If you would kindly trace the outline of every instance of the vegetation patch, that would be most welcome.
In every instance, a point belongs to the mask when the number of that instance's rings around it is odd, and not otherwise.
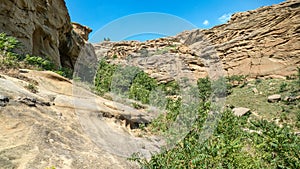
[[[39,70],[49,70],[57,73],[68,78],[72,78],[72,74],[73,74],[72,70],[71,70],[67,68],[56,68],[53,62],[48,58],[44,58],[39,56],[35,56],[27,54],[19,54],[15,51],[22,47],[22,45],[15,37],[9,36],[8,36],[4,33],[0,33],[0,68],[2,71],[6,71],[8,69],[12,69],[27,68]]]
[[[38,90],[35,84],[29,83],[25,86],[26,89],[33,93],[37,93],[38,91]]]
[[[293,132],[299,129],[297,125],[300,119],[299,110],[299,100],[281,101],[274,103],[267,103],[267,96],[280,93],[284,97],[292,97],[299,96],[299,87],[298,78],[287,80],[263,79],[250,82],[240,80],[235,77],[229,77],[218,82],[212,82],[207,78],[198,79],[197,87],[198,95],[200,99],[196,108],[194,108],[198,117],[191,130],[183,140],[179,141],[173,149],[166,149],[160,154],[153,155],[151,159],[147,160],[141,157],[140,154],[134,154],[130,159],[138,162],[144,168],[226,168],[300,168],[300,151],[299,136]],[[239,81],[238,85],[230,86],[231,91],[227,99],[227,104],[249,108],[263,117],[254,119],[253,115],[238,117],[233,114],[230,109],[224,111],[221,118],[211,136],[205,140],[202,134],[204,122],[209,119],[210,103],[208,98],[216,94],[224,93],[224,88],[215,86],[225,85],[226,86],[236,80]],[[167,113],[158,117],[149,126],[155,132],[164,132],[168,129],[168,125],[177,117],[178,113],[182,107],[188,112],[188,107],[183,107],[182,100],[169,99],[167,105]],[[283,111],[287,113],[286,117],[281,121],[281,125],[274,122],[274,118],[279,118]],[[253,88],[257,89],[258,93],[253,92]]]

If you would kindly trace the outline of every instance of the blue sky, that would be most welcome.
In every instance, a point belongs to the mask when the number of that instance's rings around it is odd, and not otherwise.
[[[92,42],[102,41],[105,36],[110,37],[111,40],[123,40],[118,37],[114,37],[114,35],[122,31],[135,29],[137,27],[150,27],[147,25],[156,25],[156,27],[163,27],[168,28],[171,32],[163,32],[168,29],[161,31],[164,33],[157,32],[156,28],[149,32],[149,29],[145,28],[144,33],[140,29],[135,36],[131,31],[129,36],[123,37],[123,39],[131,39],[144,40],[166,35],[174,35],[186,29],[191,29],[191,25],[197,28],[201,28],[206,29],[226,22],[233,13],[255,9],[262,6],[266,6],[282,2],[285,0],[179,0],[110,0],[65,0],[71,17],[72,22],[76,22],[88,26],[93,29],[93,33],[91,33],[90,38],[92,37]],[[153,13],[167,14],[166,17],[160,17],[164,15],[157,15],[149,19],[149,15],[144,15],[138,18],[132,19],[132,14],[146,13],[150,14]],[[175,17],[178,17],[180,24],[187,25],[188,26],[181,26],[180,28],[172,23],[168,25],[167,20],[176,19]],[[117,23],[121,18],[129,20],[134,20],[134,22],[128,22],[127,25],[125,21]],[[107,32],[100,31],[105,28],[116,29],[115,31]],[[139,34],[143,34],[142,39]],[[160,19],[160,23],[156,21]]]

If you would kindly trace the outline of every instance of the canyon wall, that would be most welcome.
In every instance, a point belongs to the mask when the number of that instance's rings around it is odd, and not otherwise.
[[[76,30],[74,30],[64,0],[10,0],[1,2],[0,7],[0,32],[4,32],[11,36],[15,37],[24,44],[19,52],[22,53],[27,53],[49,58],[58,66],[63,66],[73,68],[81,48],[87,39],[88,35],[84,35],[77,31],[80,24],[76,24]],[[88,33],[92,31],[88,28],[86,28]]]

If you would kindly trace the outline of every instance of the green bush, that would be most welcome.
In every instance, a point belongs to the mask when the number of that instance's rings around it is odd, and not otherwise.
[[[0,33],[0,51],[4,53],[5,55],[5,53],[9,53],[9,52],[13,53],[16,48],[20,47],[20,43],[21,44],[16,38],[9,36],[8,37],[6,33]]]
[[[116,94],[121,95],[125,97],[129,97],[131,91],[130,91],[133,84],[133,82],[135,78],[141,71],[139,68],[131,66],[122,66],[118,65],[112,77],[111,90],[111,92]]]
[[[158,86],[156,80],[150,77],[144,72],[137,67],[127,66],[121,67],[123,66],[113,65],[108,63],[104,60],[99,61],[99,65],[94,82],[95,89],[98,93],[102,95],[107,92],[111,92],[128,97],[135,100],[140,101],[144,104],[149,104],[150,93],[155,90]]]
[[[251,127],[256,130],[260,130],[261,134],[256,133],[250,134],[248,138],[253,142],[255,148],[258,153],[257,156],[262,159],[264,164],[269,168],[300,168],[300,141],[299,136],[295,135],[289,126],[285,125],[281,128],[272,122],[269,122],[265,120],[259,121],[251,121],[252,126]]]
[[[246,84],[246,80],[247,76],[243,75],[234,75],[226,77],[227,81],[230,83],[234,83],[238,85],[241,85],[242,87]]]
[[[203,142],[200,141],[203,136],[201,132],[205,116],[203,113],[197,121],[190,133],[172,149],[163,151],[162,153],[152,156],[150,161],[140,157],[139,154],[134,154],[131,159],[137,161],[144,168],[150,169],[159,168],[209,168],[294,168],[300,168],[300,159],[299,161],[300,152],[299,137],[294,134],[288,126],[281,128],[272,123],[265,121],[252,121],[250,125],[247,121],[247,117],[235,117],[231,111],[225,111],[222,116],[212,136]],[[256,132],[247,132],[242,129],[248,127]],[[210,107],[202,107],[202,112],[205,112],[204,109],[208,110]]]
[[[163,84],[159,85],[163,88],[162,89],[166,95],[176,95],[180,94],[180,87],[178,83],[176,82],[178,81],[173,80],[175,81],[171,81],[165,84]]]
[[[130,88],[130,92],[129,97],[136,100],[140,101],[144,104],[149,104],[150,99],[149,101],[151,91],[154,91],[158,86],[156,80],[148,76],[145,72],[141,71],[137,73],[137,74],[133,80],[132,84]]]
[[[33,56],[28,54],[24,55],[20,55],[14,51],[19,48],[22,44],[14,37],[8,36],[4,33],[0,33],[0,57],[1,61],[0,63],[0,67],[4,66],[6,68],[21,68],[25,66],[20,63],[24,63],[33,66],[33,68],[35,68],[43,70],[48,70],[53,71],[63,76],[70,78],[72,77],[72,72],[71,70],[67,68],[63,68],[57,69],[56,68],[53,62],[48,59],[43,58],[39,56]]]
[[[71,79],[73,78],[73,71],[71,69],[63,67],[58,68],[60,69],[53,71],[56,73],[60,75],[68,78]],[[73,80],[77,80],[79,79],[75,79]]]
[[[100,95],[104,95],[103,94],[110,91],[111,89],[111,87],[112,77],[117,67],[117,66],[109,64],[104,60],[101,60],[99,63],[99,65],[96,74],[94,82],[96,92],[97,91]]]
[[[206,78],[202,78],[198,79],[197,84],[198,88],[199,96],[202,101],[207,101],[209,98],[212,92],[211,82],[207,76]]]
[[[220,120],[214,129],[214,115],[209,114],[211,107],[207,97],[222,96],[226,91],[226,79],[220,79],[215,81],[211,81],[207,78],[198,79],[198,90],[200,99],[199,103],[192,106],[185,106],[182,100],[176,100],[169,98],[166,105],[166,114],[161,115],[150,124],[153,132],[168,132],[170,125],[177,117],[180,111],[184,111],[184,115],[190,112],[198,117],[196,121],[192,126],[190,131],[184,139],[178,142],[173,149],[164,149],[161,153],[153,155],[149,161],[137,154],[133,154],[131,160],[137,161],[143,168],[176,168],[242,168],[300,168],[300,143],[299,136],[295,135],[292,128],[285,124],[281,128],[272,122],[264,120],[248,120],[249,116],[241,117],[237,117],[229,110],[224,111]],[[202,138],[206,138],[204,133],[205,129],[209,131],[211,127],[213,134],[206,140]],[[295,120],[299,122],[300,117],[299,112]],[[297,105],[291,104],[292,107],[297,108]],[[294,90],[288,86],[287,90]],[[204,121],[206,125],[203,127]]]
[[[0,66],[8,67],[13,68],[18,66],[18,59],[19,55],[13,51],[19,47],[20,47],[20,43],[16,38],[9,36],[8,36],[4,33],[0,33],[0,55],[1,61]]]
[[[24,59],[25,63],[29,64],[33,66],[36,66],[42,69],[47,70],[55,70],[55,66],[54,63],[47,59],[41,58],[43,57],[36,56],[32,56],[28,54],[27,54]]]

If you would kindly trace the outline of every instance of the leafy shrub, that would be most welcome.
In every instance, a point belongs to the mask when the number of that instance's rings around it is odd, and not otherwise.
[[[139,68],[131,66],[119,66],[119,64],[114,72],[112,79],[111,88],[111,92],[115,93],[116,94],[128,97],[131,88],[133,83],[134,79],[141,70]]]
[[[206,78],[202,78],[198,79],[197,84],[198,88],[199,96],[202,101],[207,101],[209,98],[212,92],[211,83],[211,82],[207,76]]]
[[[149,104],[150,99],[149,101],[151,91],[155,90],[155,89],[158,85],[155,79],[152,78],[148,76],[145,72],[141,71],[140,71],[135,77],[130,88],[130,92],[129,97],[133,99],[141,101],[144,104]]]
[[[160,86],[161,86],[163,91],[164,91],[166,95],[178,95],[180,92],[180,87],[178,83],[174,80],[175,81],[171,81],[165,84],[161,84]]]
[[[285,124],[281,128],[274,123],[263,120],[249,120],[248,116],[242,117],[235,117],[232,112],[228,110],[222,113],[222,116],[211,136],[207,140],[203,139],[204,136],[202,132],[205,128],[211,127],[210,125],[203,127],[204,122],[211,125],[211,115],[207,113],[210,111],[210,104],[207,97],[216,95],[219,96],[226,90],[226,81],[223,79],[215,81],[211,81],[207,78],[203,78],[198,80],[199,97],[201,97],[198,107],[194,107],[190,110],[182,104],[182,100],[169,99],[166,107],[167,113],[160,116],[151,123],[149,127],[153,127],[154,131],[164,132],[168,130],[170,125],[177,117],[180,111],[185,111],[185,113],[196,110],[198,119],[194,123],[190,132],[184,139],[177,143],[173,149],[164,150],[159,154],[153,155],[149,161],[143,158],[138,154],[133,154],[131,160],[137,161],[143,168],[235,168],[300,168],[300,151],[299,136],[295,135],[292,128]],[[296,126],[300,124],[300,115],[299,112],[296,116],[298,123],[296,121]],[[286,89],[290,91],[295,89],[288,86]],[[297,105],[290,105],[293,106],[297,108]]]
[[[39,67],[45,70],[54,70],[55,68],[55,67],[54,63],[48,60],[38,56],[32,56],[28,54],[27,54],[24,59],[25,63],[35,66]]]
[[[98,69],[96,73],[96,76],[94,81],[95,89],[100,95],[102,95],[107,92],[109,92],[111,89],[111,85],[113,73],[114,73],[117,67],[114,65],[108,64],[105,60],[101,60],[99,63]]]
[[[224,97],[228,95],[232,92],[231,90],[232,86],[228,81],[226,78],[222,77],[218,78],[218,79],[211,82],[212,93],[212,97]]]
[[[251,121],[251,124],[247,123],[247,117],[235,117],[231,111],[225,111],[222,116],[213,134],[210,138],[203,142],[200,141],[203,136],[201,133],[204,114],[199,119],[189,134],[172,149],[163,151],[162,153],[154,155],[149,161],[139,156],[139,154],[134,154],[131,159],[136,161],[141,164],[142,167],[151,169],[154,168],[299,168],[300,164],[299,156],[300,152],[299,137],[297,137],[287,125],[281,128],[272,123],[265,121]],[[246,132],[242,130],[242,129],[248,127],[253,130],[262,132]],[[208,110],[208,107],[201,107]]]
[[[53,71],[56,73],[62,76],[66,77],[70,79],[73,78],[73,71],[71,69],[63,67],[58,68],[60,69]],[[78,77],[77,80],[75,77],[74,81],[75,80],[79,81]]]
[[[24,67],[24,65],[18,63],[23,63],[28,64],[34,67],[35,68],[43,70],[48,70],[53,71],[63,76],[70,78],[72,77],[72,72],[71,70],[67,68],[63,68],[57,69],[56,68],[53,62],[48,59],[43,58],[39,56],[33,56],[28,54],[24,55],[20,55],[14,51],[19,48],[22,44],[14,37],[8,36],[4,33],[0,33],[0,57],[1,61],[0,63],[0,67],[3,66],[6,68],[17,68]]]
[[[239,85],[241,85],[241,87],[245,86],[246,82],[246,80],[247,76],[243,75],[231,75],[233,76],[229,76],[225,79],[227,79],[229,83]]]
[[[257,85],[261,83],[263,81],[261,79],[257,78],[255,80],[255,85]]]
[[[138,162],[145,168],[206,168],[250,168],[251,164],[256,159],[252,159],[250,155],[242,150],[244,145],[244,141],[242,138],[243,134],[240,128],[241,121],[234,116],[228,111],[224,112],[222,119],[214,133],[212,137],[202,143],[199,140],[203,137],[200,132],[207,112],[208,107],[201,107],[205,109],[199,110],[200,117],[197,121],[196,124],[190,133],[171,150],[167,150],[160,154],[154,155],[149,162],[135,154],[132,159]]]
[[[96,74],[95,81],[95,89],[98,93],[102,95],[107,92],[112,92],[120,95],[127,96],[132,99],[140,101],[144,104],[149,104],[150,93],[155,90],[158,86],[156,80],[150,77],[144,72],[140,69],[136,67],[128,66],[123,67],[121,66],[109,64],[105,60],[101,60]]]
[[[294,134],[290,127],[285,125],[281,128],[272,122],[269,122],[265,120],[259,121],[253,121],[251,122],[253,129],[261,130],[261,134],[255,133],[249,135],[249,139],[253,141],[255,147],[259,153],[258,155],[263,161],[265,165],[269,168],[300,168],[300,159],[299,161],[300,153],[300,148],[299,141],[300,143],[299,137]]]
[[[9,36],[8,37],[6,33],[0,33],[0,51],[4,53],[5,54],[11,52],[11,53],[15,51],[14,50],[20,46],[20,43],[16,38]]]
[[[20,43],[16,38],[9,36],[8,36],[4,33],[0,33],[0,53],[1,61],[0,66],[11,67],[11,68],[19,66],[18,65],[18,59],[19,55],[13,51],[17,48],[20,47]]]
[[[287,83],[283,82],[280,84],[279,92],[283,92],[286,91],[287,85]]]

